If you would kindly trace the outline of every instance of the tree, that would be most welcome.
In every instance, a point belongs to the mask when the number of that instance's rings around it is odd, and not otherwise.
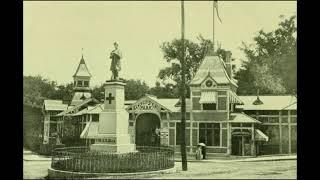
[[[142,97],[147,93],[149,92],[149,87],[144,81],[131,79],[126,81],[125,92],[125,99],[128,100],[136,100]]]
[[[155,84],[155,87],[150,88],[149,93],[156,96],[156,97],[161,98],[177,98],[179,97],[178,90],[177,86],[173,84],[169,83],[168,83],[163,86],[161,86],[160,82],[157,81]]]
[[[42,105],[44,99],[49,98],[54,98],[55,94],[56,82],[52,81],[50,81],[38,75],[39,76],[24,76],[23,79],[23,99],[24,103],[32,105]]]
[[[167,79],[172,80],[178,84],[182,83],[181,82],[181,70],[182,48],[182,39],[175,39],[171,42],[164,42],[160,47],[163,52],[164,56],[163,56],[166,61],[172,65],[160,70],[158,76],[164,83]],[[189,83],[197,71],[203,59],[207,53],[212,44],[210,40],[206,40],[200,36],[197,39],[201,42],[198,44],[186,39],[184,40],[184,44],[186,51],[185,56],[186,78],[186,83]]]
[[[273,31],[269,32],[259,31],[258,35],[253,38],[255,44],[249,44],[243,43],[242,49],[247,58],[247,61],[243,63],[242,69],[237,72],[235,77],[238,81],[239,86],[238,91],[239,94],[254,94],[258,88],[263,94],[283,94],[285,93],[296,94],[296,42],[296,25],[295,23],[296,17],[294,16],[284,20],[282,15],[281,17],[283,20],[279,23],[279,27]]]
[[[186,77],[186,82],[187,84],[191,81],[198,69],[202,61],[206,55],[213,55],[212,50],[213,44],[211,40],[205,39],[200,34],[197,38],[199,43],[195,43],[187,39],[184,39],[184,44],[186,51],[185,55]],[[158,78],[165,84],[166,80],[170,80],[175,82],[178,85],[181,81],[181,63],[182,54],[181,56],[182,48],[182,39],[175,39],[170,42],[164,42],[160,47],[163,53],[163,56],[166,61],[172,65],[161,70],[158,74]],[[224,61],[226,56],[226,50],[220,47],[215,51],[215,55],[220,56]],[[185,88],[189,89],[188,87]]]
[[[102,84],[99,86],[97,86],[93,87],[92,92],[92,97],[98,100],[99,101],[103,101],[104,99],[104,90],[105,92],[104,85]]]
[[[72,99],[73,95],[73,90],[74,84],[71,82],[64,85],[58,85],[56,89],[55,96],[55,97],[52,98],[54,99],[59,99],[69,101]]]

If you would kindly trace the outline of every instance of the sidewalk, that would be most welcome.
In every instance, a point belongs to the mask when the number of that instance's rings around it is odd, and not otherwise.
[[[188,162],[219,162],[223,163],[238,162],[248,162],[267,161],[271,161],[290,160],[295,160],[297,159],[297,155],[276,155],[272,156],[267,155],[269,156],[248,157],[232,157],[234,156],[228,157],[222,157],[224,158],[219,157],[215,158],[216,157],[212,157],[208,159],[202,160],[197,160],[193,157],[188,157]],[[175,160],[177,162],[181,162],[181,157],[176,157]]]
[[[26,161],[51,161],[51,157],[50,157],[39,155],[31,151],[24,149],[23,150],[23,160]]]

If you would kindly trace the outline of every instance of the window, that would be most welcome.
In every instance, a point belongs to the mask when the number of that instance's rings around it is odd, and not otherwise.
[[[262,110],[258,111],[259,115],[279,115],[279,111],[273,110]]]
[[[99,122],[99,115],[97,114],[92,114],[92,122]]]
[[[203,110],[216,110],[216,104],[215,103],[212,103],[208,104],[203,104]]]
[[[283,115],[288,115],[288,110],[282,110],[281,113]]]
[[[167,118],[167,114],[162,112],[159,114],[161,115],[161,119],[166,120]]]
[[[77,86],[81,87],[82,85],[82,81],[77,81]]]
[[[220,123],[199,123],[199,142],[203,142],[204,143],[208,146],[220,146]]]
[[[268,122],[271,123],[278,123],[279,121],[279,117],[269,117]]]
[[[256,115],[256,111],[252,110],[247,110],[243,112],[246,114],[249,115]]]
[[[129,113],[129,120],[133,120],[133,114],[131,113]]]
[[[288,123],[288,117],[282,117],[281,120],[282,123]]]
[[[175,127],[175,123],[174,122],[170,122],[169,125],[171,127]]]
[[[297,111],[295,110],[291,110],[290,113],[292,115],[297,115]]]
[[[89,81],[84,81],[84,87],[89,87]]]
[[[176,123],[176,145],[180,145],[181,143],[181,138],[180,140],[181,132],[181,123]],[[186,146],[189,146],[190,144],[190,129],[187,129],[186,127],[185,132],[185,140]],[[187,123],[186,126],[187,128]]]
[[[242,123],[242,127],[252,127],[252,124],[250,123]]]
[[[291,123],[297,123],[297,117],[291,117]]]

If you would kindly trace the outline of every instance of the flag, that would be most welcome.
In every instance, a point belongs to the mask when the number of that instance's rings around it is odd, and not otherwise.
[[[214,7],[212,8],[215,8],[217,12],[217,16],[220,22],[222,23],[222,21],[219,15],[218,6],[218,2],[219,1],[215,0],[212,2],[214,3]]]

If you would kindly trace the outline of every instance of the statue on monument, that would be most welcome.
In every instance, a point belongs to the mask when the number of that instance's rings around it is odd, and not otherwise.
[[[112,71],[112,75],[111,80],[118,80],[119,78],[119,72],[121,69],[121,65],[120,61],[122,57],[122,53],[121,52],[118,48],[118,46],[117,42],[114,42],[114,46],[115,48],[110,54],[110,59],[112,60],[111,63],[110,70]]]

